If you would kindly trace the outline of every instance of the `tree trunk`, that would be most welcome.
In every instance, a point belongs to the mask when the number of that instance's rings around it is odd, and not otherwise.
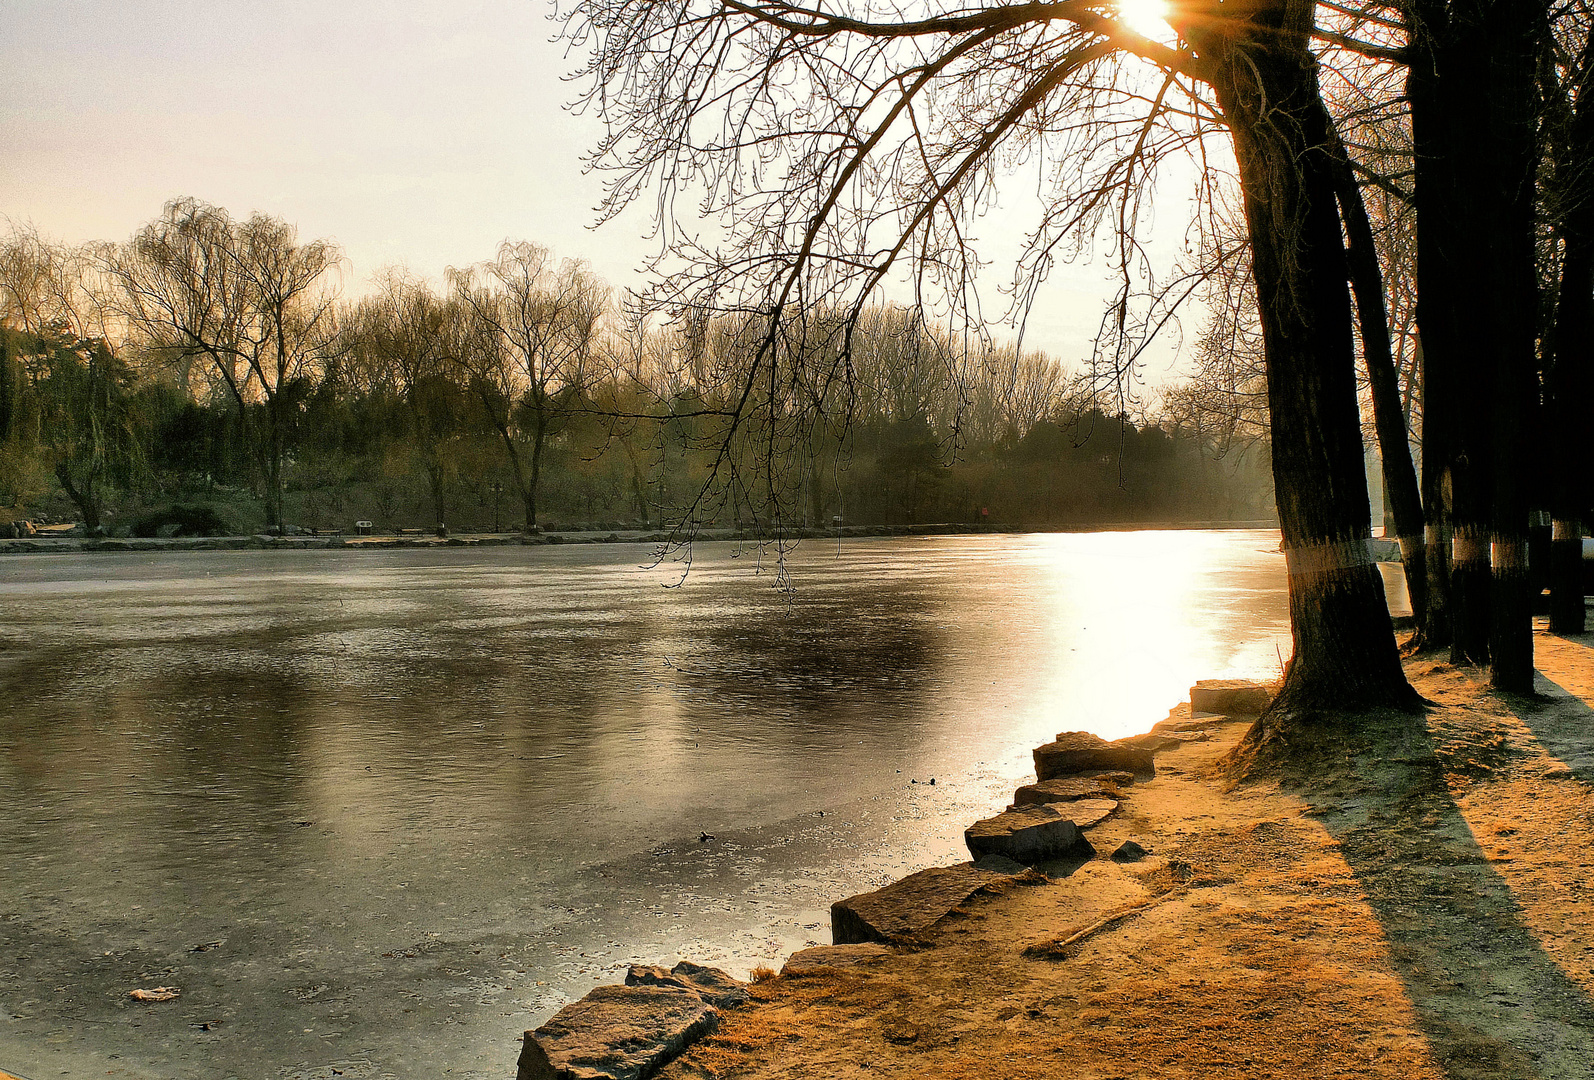
[[[1549,472],[1548,497],[1553,520],[1550,565],[1550,631],[1557,634],[1581,634],[1586,628],[1581,535],[1585,517],[1594,501],[1594,454],[1587,434],[1590,415],[1594,415],[1594,33],[1590,33],[1581,54],[1573,117],[1566,141],[1556,158],[1556,167],[1562,215],[1555,228],[1563,244],[1561,279],[1545,382],[1549,445],[1544,458]]]
[[[527,533],[535,530],[535,484],[528,484],[523,464],[511,428],[510,405],[506,398],[500,398],[484,380],[473,384],[494,429],[498,432],[513,474],[516,492],[522,501],[526,516],[522,527]]]
[[[537,511],[536,502],[540,480],[541,460],[547,433],[546,420],[539,409],[534,425],[533,440],[531,452],[530,471],[525,496],[527,515],[525,526],[528,532],[533,531],[537,524]]]
[[[1493,349],[1491,520],[1490,682],[1496,689],[1526,694],[1533,691],[1532,601],[1528,572],[1529,485],[1527,439],[1537,401],[1537,275],[1535,263],[1535,202],[1538,153],[1534,75],[1538,51],[1548,28],[1545,1],[1491,0],[1485,16],[1486,36],[1490,44],[1489,131],[1483,159],[1493,213],[1486,219],[1491,235],[1488,283],[1495,302],[1488,308]]]
[[[1422,338],[1424,397],[1423,474],[1427,520],[1436,527],[1428,533],[1430,565],[1440,569],[1448,530],[1448,595],[1430,588],[1431,618],[1424,638],[1429,647],[1450,643],[1452,663],[1487,663],[1489,635],[1492,445],[1489,395],[1478,388],[1491,387],[1494,373],[1486,258],[1478,231],[1493,209],[1486,205],[1481,163],[1476,159],[1477,125],[1489,112],[1487,33],[1478,8],[1491,0],[1412,0],[1408,93],[1412,113],[1418,250],[1417,320]],[[1431,616],[1448,599],[1449,626]]]
[[[279,536],[286,536],[282,466],[284,457],[282,431],[276,408],[277,402],[274,396],[267,401],[265,406],[270,427],[267,451],[267,511],[269,522]]]
[[[101,528],[101,518],[97,499],[94,493],[95,475],[93,471],[86,475],[81,489],[74,483],[69,462],[61,461],[56,464],[54,471],[63,490],[77,508],[82,518],[85,529],[91,533]]]
[[[424,452],[424,465],[427,475],[429,491],[433,507],[433,522],[440,527],[446,523],[445,498],[444,467],[434,447],[428,447]]]
[[[651,520],[651,513],[644,486],[644,480],[638,456],[630,444],[629,434],[619,439],[619,444],[626,456],[629,467],[629,475],[633,501],[637,513],[641,515],[643,527],[649,527]]]
[[[1448,647],[1453,641],[1451,577],[1452,524],[1450,502],[1447,443],[1443,433],[1446,410],[1438,394],[1430,392],[1430,377],[1438,384],[1441,375],[1429,370],[1427,349],[1422,347],[1420,334],[1418,361],[1423,397],[1423,430],[1422,491],[1425,517],[1424,540],[1427,577],[1427,609],[1417,645],[1421,648],[1435,649]]]
[[[9,346],[4,334],[0,331],[0,445],[8,441],[16,425],[18,412],[17,373],[9,352]]]
[[[1364,360],[1369,380],[1389,516],[1393,518],[1417,632],[1413,642],[1420,642],[1427,611],[1427,575],[1423,508],[1410,450],[1397,373],[1391,349],[1382,275],[1369,218],[1342,142],[1336,136],[1334,170],[1339,206],[1347,237],[1347,261],[1360,324]]]
[[[1257,737],[1330,708],[1414,704],[1417,699],[1401,668],[1380,577],[1368,553],[1370,514],[1361,440],[1346,260],[1336,203],[1331,125],[1320,98],[1315,60],[1308,48],[1314,6],[1311,0],[1270,0],[1253,4],[1245,17],[1212,20],[1187,32],[1198,52],[1217,66],[1213,87],[1234,139],[1251,241],[1267,376],[1276,496],[1288,565],[1294,651],[1280,693],[1259,726]]]
[[[1558,518],[1552,523],[1551,564],[1551,598],[1550,631],[1561,636],[1586,633],[1586,606],[1584,598],[1584,584],[1581,522],[1577,519]]]

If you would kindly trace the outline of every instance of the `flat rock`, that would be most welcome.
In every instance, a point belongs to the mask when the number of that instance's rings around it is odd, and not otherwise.
[[[1155,731],[1117,740],[1116,744],[1132,746],[1156,752],[1162,750],[1178,748],[1190,742],[1206,741],[1211,738],[1210,732],[1202,730],[1181,730],[1179,731]]]
[[[1132,786],[1135,780],[1134,773],[1120,771],[1111,771],[1090,774],[1085,778],[1111,788],[1124,788]]]
[[[1117,800],[1103,798],[1074,801],[1064,805],[1058,805],[1054,807],[1071,819],[1079,830],[1087,830],[1101,823],[1114,814],[1120,805]]]
[[[876,942],[811,947],[792,954],[783,965],[781,975],[806,974],[820,969],[855,968],[869,965],[894,954],[894,950],[884,944]]]
[[[1105,785],[1099,780],[1076,777],[1065,777],[1043,781],[1018,788],[1015,793],[1014,804],[1018,806],[1046,803],[1065,803],[1083,799],[1099,798],[1107,793]]]
[[[985,862],[983,866],[969,863],[923,870],[875,891],[857,895],[834,903],[831,910],[833,942],[838,945],[872,942],[893,943],[910,939],[926,930],[975,894],[1011,882],[1023,872],[1024,867],[1005,862],[999,863]],[[1014,866],[1012,872],[1001,867]]]
[[[1105,771],[1124,771],[1135,774],[1154,774],[1154,752],[1137,747],[1109,743],[1088,732],[1064,732],[1054,742],[1035,748],[1033,753],[1038,781],[1044,781],[1063,776],[1089,775]]]
[[[1190,690],[1190,705],[1193,712],[1201,712],[1227,714],[1258,715],[1267,707],[1274,695],[1274,690],[1265,684],[1250,680],[1201,680]]]
[[[541,1027],[526,1033],[518,1065],[517,1080],[644,1080],[680,1054],[687,1046],[717,1029],[719,1013],[694,991],[671,986],[602,986],[563,1009]]]
[[[975,858],[998,855],[1027,864],[1062,856],[1082,843],[1079,828],[1068,813],[1055,804],[1042,803],[1013,808],[993,817],[976,822],[965,831],[965,842]]]
[[[1065,803],[1048,803],[1074,823],[1077,829],[1084,831],[1097,825],[1112,815],[1120,805],[1117,800],[1105,798],[1076,800]],[[1008,812],[1020,811],[1036,804],[1015,804],[1007,807]]]
[[[1196,715],[1188,702],[1183,702],[1171,709],[1167,718],[1154,724],[1150,730],[1155,733],[1200,730],[1228,723],[1230,719],[1227,715],[1207,713]]]
[[[681,961],[671,969],[655,966],[631,965],[625,980],[626,986],[667,986],[693,991],[710,1004],[721,1010],[744,1005],[748,998],[747,984],[733,978],[720,969],[698,965],[688,961]]]

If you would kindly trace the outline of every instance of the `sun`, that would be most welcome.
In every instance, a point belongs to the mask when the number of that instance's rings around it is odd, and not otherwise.
[[[1166,41],[1174,34],[1166,20],[1169,10],[1166,0],[1116,0],[1119,20],[1133,31],[1153,40]]]

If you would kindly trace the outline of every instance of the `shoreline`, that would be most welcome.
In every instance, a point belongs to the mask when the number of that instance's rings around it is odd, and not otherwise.
[[[1162,748],[1153,778],[1124,787],[1119,809],[1088,831],[1093,855],[1039,861],[1034,872],[974,893],[923,929],[872,945],[821,946],[793,956],[781,973],[759,972],[744,1004],[723,1009],[713,1032],[661,1067],[662,1080],[920,1077],[1240,1077],[1459,1080],[1594,1077],[1594,709],[1594,635],[1554,637],[1537,629],[1538,687],[1533,698],[1494,694],[1477,671],[1419,658],[1407,662],[1408,675],[1431,705],[1423,717],[1367,713],[1353,734],[1334,738],[1293,769],[1232,784],[1215,767],[1251,724],[1251,717],[1191,716],[1186,704],[1169,718],[1205,724],[1212,738]],[[1123,862],[1110,855],[1125,840],[1143,845],[1149,857]]]
[[[893,526],[845,526],[828,529],[789,529],[777,535],[737,529],[703,528],[685,537],[666,530],[555,530],[530,534],[517,532],[460,534],[441,537],[430,535],[359,535],[336,533],[279,537],[264,534],[212,537],[135,538],[131,537],[57,537],[48,535],[0,540],[0,555],[263,550],[374,550],[615,543],[678,544],[715,541],[762,543],[884,537],[1211,530],[1261,530],[1278,528],[1274,521],[1204,521],[1196,522],[1126,522],[1065,526],[985,525],[951,523]]]
[[[1586,1080],[1594,1069],[1594,715],[1594,635],[1554,638],[1539,628],[1539,693],[1531,700],[1493,694],[1477,672],[1418,658],[1407,671],[1432,706],[1416,723],[1369,716],[1365,732],[1294,773],[1226,785],[1212,769],[1250,724],[1237,718],[1213,726],[1213,739],[1159,752],[1155,779],[1128,787],[1122,809],[1088,834],[1098,854],[1077,866],[1041,863],[1047,880],[970,899],[912,942],[836,964],[796,968],[751,986],[752,1003],[726,1013],[720,1030],[663,1069],[661,1078],[946,1077],[1357,1077],[1447,1080],[1536,1076]],[[1107,854],[1126,839],[1153,851],[1141,863],[1116,863]]]

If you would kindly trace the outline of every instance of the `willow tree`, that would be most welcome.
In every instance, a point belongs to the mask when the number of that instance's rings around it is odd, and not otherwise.
[[[132,335],[152,353],[175,363],[196,363],[237,407],[259,464],[269,525],[282,532],[284,474],[288,436],[302,397],[334,339],[332,276],[342,263],[341,250],[328,240],[300,242],[292,225],[260,212],[240,221],[223,209],[188,197],[167,202],[160,217],[142,227],[126,244],[105,249],[101,267],[118,290],[117,303]]]
[[[936,317],[977,333],[984,321],[977,225],[1015,169],[1034,174],[1002,191],[1037,190],[1034,222],[1012,271],[1010,316],[1020,323],[1055,262],[1108,235],[1122,281],[1097,358],[1116,377],[1127,376],[1158,313],[1137,302],[1149,264],[1140,231],[1159,165],[1174,154],[1193,155],[1209,185],[1227,131],[1245,203],[1264,344],[1275,479],[1287,561],[1295,651],[1265,732],[1328,706],[1411,703],[1415,697],[1401,670],[1379,576],[1367,553],[1369,513],[1356,394],[1351,310],[1336,198],[1333,133],[1318,87],[1311,0],[1182,0],[1168,8],[1169,35],[1110,0],[1073,0],[951,8],[905,0],[807,6],[792,0],[575,0],[567,33],[593,49],[585,100],[608,124],[595,161],[611,173],[604,209],[610,216],[651,194],[674,268],[657,294],[665,305],[761,311],[768,329],[743,371],[743,402],[778,402],[782,396],[757,390],[792,378],[807,352],[790,346],[789,322],[820,306],[860,313],[882,290],[902,282]],[[686,234],[672,216],[678,196],[695,198],[718,231]],[[846,339],[832,361],[844,379],[852,359]]]
[[[50,242],[32,228],[12,225],[8,236],[0,237],[0,324],[13,330],[12,347],[24,346],[16,358],[27,372],[32,410],[32,439],[42,451],[62,490],[77,508],[85,528],[98,531],[107,487],[120,479],[124,484],[143,465],[131,396],[134,373],[119,352],[120,338],[106,281],[98,272],[91,246],[74,247]],[[7,407],[7,394],[0,390],[0,414],[14,415],[15,397]],[[0,379],[6,390],[13,388],[7,363]],[[0,444],[11,425],[0,421]]]

